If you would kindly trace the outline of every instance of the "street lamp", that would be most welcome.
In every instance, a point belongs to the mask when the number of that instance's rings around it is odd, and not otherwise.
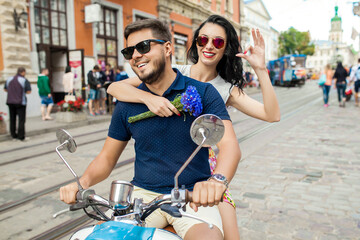
[[[14,9],[13,15],[15,26],[15,30],[18,31],[20,27],[21,28],[26,28],[26,23],[28,19],[28,13],[27,13],[23,10],[19,15],[16,11],[16,9]],[[23,25],[22,26],[21,21],[23,21]]]

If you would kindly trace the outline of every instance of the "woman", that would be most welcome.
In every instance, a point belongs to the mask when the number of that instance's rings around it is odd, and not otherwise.
[[[65,95],[75,95],[74,88],[74,75],[71,71],[71,67],[70,66],[66,66],[65,70],[65,74],[63,76],[63,83]]]
[[[339,105],[341,107],[345,107],[346,97],[345,92],[347,81],[346,83],[346,78],[348,75],[348,73],[344,67],[343,68],[342,62],[338,62],[337,65],[333,78],[335,78],[335,86],[334,86],[337,90]]]
[[[330,64],[327,64],[325,68],[325,72],[324,73],[326,77],[326,81],[323,86],[323,91],[324,107],[328,107],[329,106],[328,102],[329,98],[329,93],[331,88],[333,76],[333,72]]]
[[[270,122],[280,121],[280,113],[278,104],[274,90],[271,84],[265,63],[265,46],[263,38],[259,31],[252,30],[252,35],[254,39],[254,47],[250,46],[247,50],[250,51],[251,55],[246,55],[247,51],[234,55],[241,49],[238,41],[238,37],[235,30],[229,21],[222,17],[217,15],[212,15],[204,22],[199,27],[194,33],[192,44],[188,52],[188,58],[195,64],[182,66],[178,65],[174,66],[184,75],[193,78],[202,82],[210,82],[218,91],[227,105],[234,107],[246,114],[253,117]],[[145,103],[149,110],[160,116],[165,117],[171,116],[173,113],[180,114],[174,106],[167,99],[144,92],[134,87],[139,85],[142,82],[137,78],[131,78],[110,85],[107,92],[121,101]],[[240,239],[237,225],[235,208],[228,190],[224,197],[224,202],[219,204],[219,209],[222,217],[224,234],[225,239]],[[251,98],[242,91],[244,83],[242,63],[241,58],[246,59],[253,68],[259,79],[263,95],[263,104]],[[211,148],[209,150],[209,160],[212,172],[215,170],[216,164],[215,154]]]

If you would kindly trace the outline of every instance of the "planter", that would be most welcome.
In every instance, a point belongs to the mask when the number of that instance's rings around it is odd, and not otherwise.
[[[0,120],[0,134],[7,134],[6,122],[4,120]]]
[[[87,119],[87,114],[84,112],[57,112],[56,115],[56,122],[64,122],[68,123],[72,122],[83,121]]]

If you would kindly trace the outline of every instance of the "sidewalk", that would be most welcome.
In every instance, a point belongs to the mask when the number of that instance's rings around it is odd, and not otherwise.
[[[75,128],[81,126],[89,125],[99,123],[105,121],[109,121],[110,123],[111,118],[110,114],[96,116],[92,116],[88,115],[87,120],[70,123],[60,123],[56,121],[56,114],[51,114],[54,120],[50,121],[42,121],[41,116],[29,117],[26,118],[26,123],[25,127],[26,137],[35,136],[41,134],[55,131],[60,128],[64,128],[68,129]],[[10,140],[12,139],[9,132],[9,120],[7,120],[6,125],[8,133],[0,135],[0,142]],[[243,90],[249,95],[255,94],[262,91],[260,88],[252,87],[248,87]]]
[[[88,125],[94,124],[106,121],[110,122],[111,116],[110,114],[94,116],[87,115],[87,119],[85,121],[81,121],[70,123],[61,123],[56,121],[56,114],[50,115],[55,119],[50,121],[43,121],[40,116],[31,117],[27,117],[25,127],[26,137],[30,137],[46,133],[53,132],[60,128],[64,128],[69,129],[78,127]],[[9,132],[9,121],[6,121],[6,124],[8,133],[0,135],[0,142],[7,141],[12,139]]]

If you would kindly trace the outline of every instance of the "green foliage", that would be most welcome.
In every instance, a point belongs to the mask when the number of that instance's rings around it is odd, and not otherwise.
[[[289,54],[301,54],[312,55],[314,54],[315,48],[314,44],[310,44],[310,36],[309,32],[301,32],[296,30],[296,29],[292,27],[287,30],[288,31],[282,32],[280,33],[279,40],[279,57]]]

